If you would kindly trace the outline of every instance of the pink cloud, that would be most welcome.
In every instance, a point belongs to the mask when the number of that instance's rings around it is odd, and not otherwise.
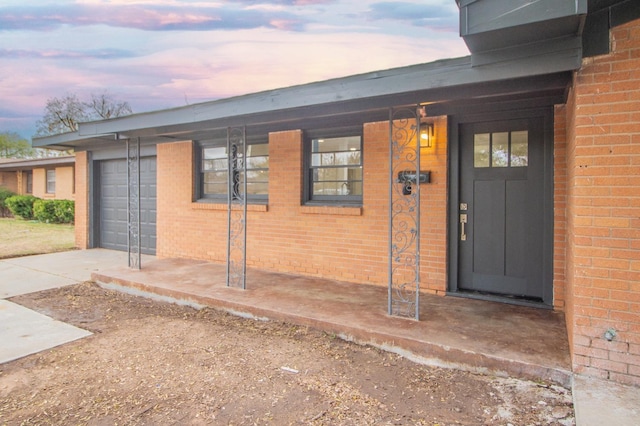
[[[129,28],[150,31],[199,31],[245,29],[262,27],[291,30],[301,30],[307,22],[306,19],[281,10],[271,11],[211,5],[189,6],[184,7],[146,4],[142,5],[124,5],[86,4],[84,5],[67,5],[57,6],[0,8],[0,28],[7,30],[32,30],[49,31],[62,25],[81,26],[102,24],[108,26]],[[287,26],[274,26],[272,22],[288,22]]]

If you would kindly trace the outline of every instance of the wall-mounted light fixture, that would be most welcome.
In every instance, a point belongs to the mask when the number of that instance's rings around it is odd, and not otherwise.
[[[419,137],[419,141],[420,148],[430,148],[434,146],[435,137],[434,136],[434,125],[426,122],[420,123]]]

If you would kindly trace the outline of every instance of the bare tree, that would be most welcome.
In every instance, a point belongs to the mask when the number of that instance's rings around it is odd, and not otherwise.
[[[113,118],[132,114],[132,110],[127,101],[116,101],[107,91],[99,95],[93,94],[91,96],[91,100],[85,104],[89,110],[90,115],[95,115],[100,118],[105,119]]]
[[[78,129],[78,122],[86,121],[88,117],[85,110],[85,105],[79,100],[75,94],[68,94],[62,98],[49,98],[45,107],[45,113],[42,119],[36,122],[37,129],[36,136],[44,136],[75,131]]]
[[[117,101],[107,92],[97,95],[92,93],[90,102],[81,102],[75,94],[68,94],[62,98],[49,98],[45,107],[45,113],[42,119],[38,120],[36,124],[37,127],[36,136],[46,136],[63,133],[76,131],[79,123],[94,120],[113,118],[131,114],[132,110],[127,101]]]

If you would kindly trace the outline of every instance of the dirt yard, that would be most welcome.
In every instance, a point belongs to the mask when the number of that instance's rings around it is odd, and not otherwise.
[[[93,332],[93,336],[15,361],[0,365],[0,424],[112,425],[309,424],[334,424],[520,425],[575,424],[571,395],[566,389],[541,383],[476,375],[459,371],[426,367],[370,347],[355,345],[318,331],[277,322],[264,322],[236,317],[210,309],[200,310],[152,301],[102,289],[91,282],[79,285],[16,297],[11,301]]]

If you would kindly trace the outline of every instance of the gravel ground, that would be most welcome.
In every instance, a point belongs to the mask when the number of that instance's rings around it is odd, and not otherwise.
[[[245,425],[263,424],[362,425],[368,424],[453,425],[522,425],[575,424],[571,393],[568,389],[548,384],[478,375],[460,371],[427,367],[371,347],[353,344],[316,330],[279,322],[265,322],[240,318],[211,309],[198,310],[150,300],[103,289],[89,282],[73,286],[15,297],[11,301],[95,333],[90,337],[8,363],[0,365],[0,425],[197,425],[222,424]]]

